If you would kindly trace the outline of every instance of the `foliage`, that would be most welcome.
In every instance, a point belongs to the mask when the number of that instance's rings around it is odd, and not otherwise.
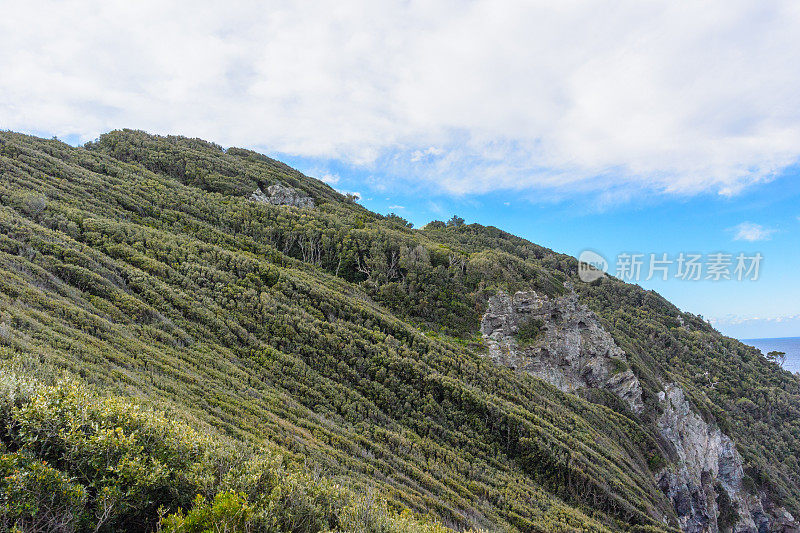
[[[21,469],[52,468],[47,483],[60,487],[57,505],[74,507],[77,529],[93,528],[106,513],[105,528],[156,528],[162,507],[163,528],[207,528],[210,520],[253,531],[326,530],[394,531],[448,527],[547,531],[670,530],[661,517],[676,521],[671,504],[654,484],[651,470],[663,464],[663,451],[651,421],[658,413],[658,382],[679,381],[703,415],[730,431],[742,449],[752,482],[794,510],[798,509],[800,385],[795,378],[732,339],[724,339],[699,318],[681,313],[657,295],[610,279],[591,285],[578,283],[576,261],[501,231],[453,219],[414,230],[397,218],[374,214],[323,184],[255,152],[179,137],[156,137],[128,130],[113,132],[82,148],[12,133],[0,133],[0,332],[2,440]],[[630,366],[643,383],[647,412],[636,418],[602,394],[579,397],[563,393],[537,379],[490,363],[475,340],[486,301],[497,290],[533,289],[555,297],[567,290],[570,281],[626,352]],[[252,191],[280,182],[314,198],[314,209],[267,205],[247,200]],[[8,522],[33,519],[38,490],[29,490],[35,506],[6,512]],[[32,383],[32,374],[49,385]]]
[[[397,224],[405,228],[413,228],[413,224],[404,218],[394,213],[389,213],[386,217],[387,221]]]
[[[469,225],[456,231],[433,228],[429,225],[423,231],[445,241],[451,246],[460,246],[472,255],[501,250],[521,260],[542,265],[552,277],[568,280],[581,298],[601,319],[603,325],[626,352],[628,363],[643,385],[643,398],[648,408],[643,418],[653,420],[660,411],[657,398],[662,383],[679,382],[707,421],[717,424],[734,439],[746,462],[745,471],[757,490],[766,491],[777,502],[795,511],[800,510],[800,380],[789,372],[780,369],[779,362],[761,356],[758,350],[721,335],[699,316],[682,312],[656,293],[607,276],[589,284],[579,281],[576,259],[552,252],[495,228]],[[608,404],[604,397],[599,403]]]
[[[1,453],[0,458],[0,528],[6,532],[14,528],[21,531],[73,531],[80,523],[87,496],[85,488],[78,484],[71,482],[67,476],[43,462],[18,453]]]
[[[782,367],[785,362],[786,356],[786,352],[776,351],[771,351],[766,354],[766,358],[771,361],[776,363]]]
[[[520,324],[516,335],[518,340],[524,344],[533,342],[539,335],[544,324],[542,320],[533,318]]]
[[[160,526],[163,531],[182,532],[226,531],[313,532],[326,531],[354,522],[353,513],[371,516],[371,522],[392,524],[400,519],[387,509],[385,500],[372,499],[367,506],[359,497],[331,481],[308,472],[301,466],[271,451],[249,449],[209,430],[205,435],[169,413],[156,411],[119,397],[103,395],[70,379],[49,387],[5,372],[2,391],[4,447],[15,451],[0,454],[1,524],[4,530],[41,531],[146,531]],[[419,531],[439,531],[436,525],[429,525],[407,512],[401,519]],[[392,531],[369,526],[364,531]],[[20,381],[27,392],[18,395]]]
[[[185,516],[182,511],[171,514],[161,521],[162,531],[166,533],[209,533],[223,532],[227,533],[251,531],[254,529],[253,518],[253,510],[243,494],[228,492],[218,492],[210,504],[202,495],[197,495],[192,508]]]
[[[715,486],[715,490],[717,494],[717,506],[719,510],[718,525],[720,531],[731,531],[733,527],[739,519],[739,515],[735,505],[731,500],[727,492],[719,482]]]

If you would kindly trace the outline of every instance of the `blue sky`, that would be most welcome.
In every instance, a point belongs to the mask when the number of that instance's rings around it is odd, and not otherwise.
[[[158,134],[180,134],[269,153],[342,190],[360,192],[365,206],[383,213],[394,211],[418,225],[456,213],[470,221],[494,225],[573,256],[590,247],[613,261],[620,251],[651,254],[760,252],[764,258],[758,282],[641,281],[687,310],[706,316],[724,332],[739,338],[800,335],[800,284],[796,281],[800,144],[800,2],[792,1],[725,0],[702,2],[584,0],[577,2],[514,0],[341,0],[306,3],[289,0],[212,2],[143,0],[136,2],[93,0],[78,2],[12,0],[4,3],[0,32],[0,128],[62,138],[77,145],[115,128],[135,128]]]

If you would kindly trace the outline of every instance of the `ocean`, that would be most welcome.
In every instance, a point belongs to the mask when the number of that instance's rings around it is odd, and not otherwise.
[[[800,372],[800,337],[787,337],[785,338],[742,339],[740,339],[742,343],[756,347],[765,354],[771,351],[780,351],[786,353],[786,360],[783,366],[784,369],[794,372]]]

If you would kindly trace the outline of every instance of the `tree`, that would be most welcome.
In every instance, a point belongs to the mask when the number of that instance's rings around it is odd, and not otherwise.
[[[786,354],[785,352],[777,351],[769,351],[766,356],[768,360],[775,362],[782,367],[785,362]]]
[[[443,229],[446,227],[446,223],[442,221],[438,220],[434,220],[430,222],[425,226],[425,229]]]
[[[413,228],[413,223],[412,223],[400,216],[392,212],[386,215],[386,219],[391,222],[396,223],[402,226],[409,228]]]
[[[454,215],[451,219],[447,221],[447,227],[459,227],[464,225],[465,221],[464,219],[456,215]]]

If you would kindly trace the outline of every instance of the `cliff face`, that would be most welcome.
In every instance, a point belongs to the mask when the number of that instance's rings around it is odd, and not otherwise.
[[[530,291],[517,293],[512,296],[502,292],[491,298],[481,324],[481,331],[488,347],[490,357],[497,363],[532,374],[567,392],[572,392],[584,388],[599,388],[609,390],[625,402],[634,413],[643,411],[642,392],[638,379],[628,367],[626,355],[616,344],[613,339],[600,325],[595,315],[585,306],[578,303],[577,296],[573,293],[554,299]]]
[[[668,384],[659,396],[663,411],[657,422],[659,432],[674,448],[677,458],[675,462],[656,475],[658,485],[672,500],[683,531],[694,533],[709,531],[759,532],[777,530],[770,527],[770,521],[759,498],[745,490],[743,483],[744,476],[742,459],[736,449],[734,442],[715,425],[708,424],[696,413],[692,411],[682,389],[675,384]]]
[[[490,299],[481,323],[481,331],[491,359],[497,363],[534,375],[567,392],[588,388],[606,389],[624,401],[633,413],[640,414],[644,411],[641,384],[627,364],[626,355],[587,307],[579,303],[575,292],[556,298],[549,298],[533,291],[517,292],[513,296],[501,291]],[[666,384],[659,396],[662,411],[657,420],[657,432],[672,449],[673,461],[654,476],[658,486],[672,501],[681,529],[688,533],[716,533],[720,531],[733,531],[737,533],[790,532],[800,531],[796,520],[784,508],[774,508],[744,487],[743,461],[732,440],[715,425],[706,423],[691,407],[682,389],[677,384]]]
[[[254,201],[267,203],[273,205],[282,205],[298,207],[315,207],[314,201],[312,198],[301,191],[279,183],[268,186],[266,190],[257,189],[251,194],[250,199]]]

